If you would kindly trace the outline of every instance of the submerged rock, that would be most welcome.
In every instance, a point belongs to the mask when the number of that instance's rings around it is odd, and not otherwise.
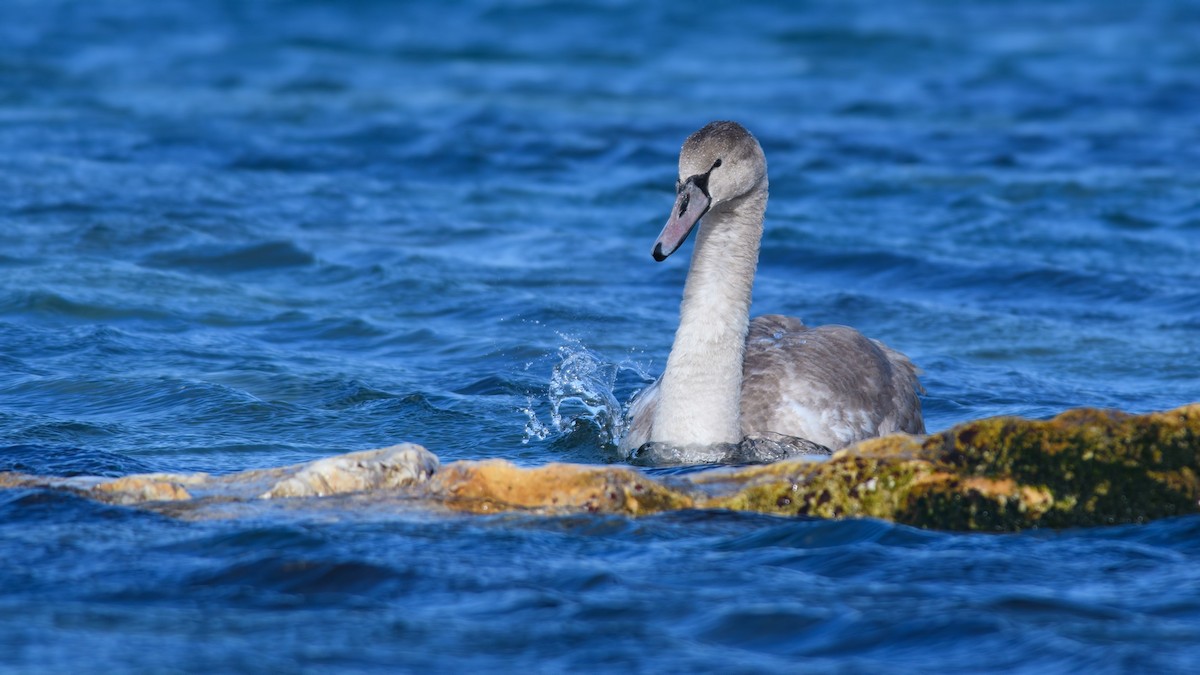
[[[259,512],[271,503],[303,510],[337,510],[341,516],[412,509],[483,513],[526,511],[537,513],[604,512],[634,516],[680,509],[727,509],[823,518],[874,517],[931,529],[1009,531],[1035,527],[1066,527],[1137,522],[1200,511],[1200,403],[1170,411],[1141,415],[1087,409],[1073,410],[1047,421],[995,418],[967,423],[938,434],[921,437],[897,435],[865,441],[827,457],[790,459],[760,466],[706,470],[659,480],[630,467],[554,464],[526,469],[501,460],[461,461],[441,466],[430,451],[412,444],[331,457],[304,464],[215,477],[204,474],[144,474],[115,479],[43,477],[0,472],[0,488],[45,488],[69,491],[108,503],[129,504],[179,517],[236,517]]]

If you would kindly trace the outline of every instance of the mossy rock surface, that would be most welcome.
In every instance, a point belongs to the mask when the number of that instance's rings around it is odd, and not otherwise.
[[[937,529],[1007,531],[1036,527],[1065,527],[1139,522],[1197,511],[1200,492],[1200,404],[1165,412],[1139,415],[1088,409],[1072,410],[1046,422],[1003,417],[970,422],[924,438],[893,436],[870,440],[839,452],[824,464],[777,464],[763,468],[777,480],[761,479],[725,499],[726,507],[790,515],[829,517],[869,516]]]
[[[501,460],[461,461],[442,466],[429,450],[410,444],[332,457],[304,464],[215,477],[204,474],[145,474],[112,479],[43,477],[0,472],[0,487],[63,490],[108,503],[131,505],[182,518],[224,518],[260,515],[267,508],[345,514],[422,510],[448,512],[614,513],[635,516],[682,509],[733,509],[789,516],[836,518],[872,517],[928,528],[952,530],[1011,531],[1034,527],[1071,527],[1141,522],[1200,511],[1200,403],[1170,411],[1143,415],[1088,409],[1073,410],[1047,421],[1001,418],[978,420],[926,437],[898,435],[868,440],[821,461],[786,461],[768,465],[703,471],[660,481],[630,467],[559,464],[523,468]]]

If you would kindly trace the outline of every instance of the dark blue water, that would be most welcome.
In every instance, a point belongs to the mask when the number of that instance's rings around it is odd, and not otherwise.
[[[1000,413],[1043,418],[1075,405],[1157,410],[1200,400],[1200,2],[1159,1],[693,3],[670,8],[635,2],[92,2],[7,0],[0,16],[0,469],[59,475],[245,470],[415,440],[447,460],[501,457],[529,466],[556,460],[609,463],[619,408],[664,365],[687,261],[651,262],[649,249],[671,205],[677,149],[686,135],[711,119],[738,119],[758,136],[769,158],[772,194],[753,309],[854,326],[909,354],[922,368],[929,429]],[[930,533],[874,522],[814,522],[700,511],[642,519],[266,514],[257,520],[185,522],[38,491],[0,492],[0,669],[43,672],[524,670],[661,672],[801,670],[1195,671],[1200,657],[1200,518],[1181,518],[1135,527],[995,536]]]

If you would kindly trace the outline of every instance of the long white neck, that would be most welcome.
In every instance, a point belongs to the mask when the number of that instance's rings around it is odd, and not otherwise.
[[[700,226],[682,299],[680,322],[659,388],[659,399],[649,440],[679,445],[734,443],[741,441],[740,411],[743,365],[753,283],[758,260],[767,195],[765,182],[761,187],[734,201],[719,205],[707,214]]]

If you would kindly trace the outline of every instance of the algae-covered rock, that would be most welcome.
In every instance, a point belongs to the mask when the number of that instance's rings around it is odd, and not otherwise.
[[[781,463],[757,470],[758,476],[737,493],[711,501],[710,505],[780,514],[828,517],[871,516],[929,528],[1002,531],[1038,526],[1059,527],[1138,522],[1197,511],[1200,491],[1200,404],[1165,412],[1136,416],[1111,411],[1073,410],[1046,422],[999,417],[967,423],[925,438],[898,436],[873,439],[838,452],[826,464]]]
[[[57,478],[0,473],[0,487],[64,490],[109,503],[134,505],[178,517],[240,517],[278,506],[344,514],[420,509],[447,512],[491,513],[515,510],[538,513],[614,513],[635,516],[680,509],[734,509],[781,515],[832,518],[872,517],[936,529],[1006,531],[1035,527],[1064,527],[1137,522],[1200,511],[1200,403],[1167,412],[1138,415],[1084,409],[1069,411],[1047,422],[1004,417],[974,421],[928,437],[897,435],[865,441],[824,459],[789,460],[767,465],[699,471],[662,481],[630,467],[554,464],[524,469],[503,460],[461,461],[440,467],[434,454],[413,444],[331,457],[303,464],[215,477],[204,474],[149,474],[110,479],[91,477]]]

